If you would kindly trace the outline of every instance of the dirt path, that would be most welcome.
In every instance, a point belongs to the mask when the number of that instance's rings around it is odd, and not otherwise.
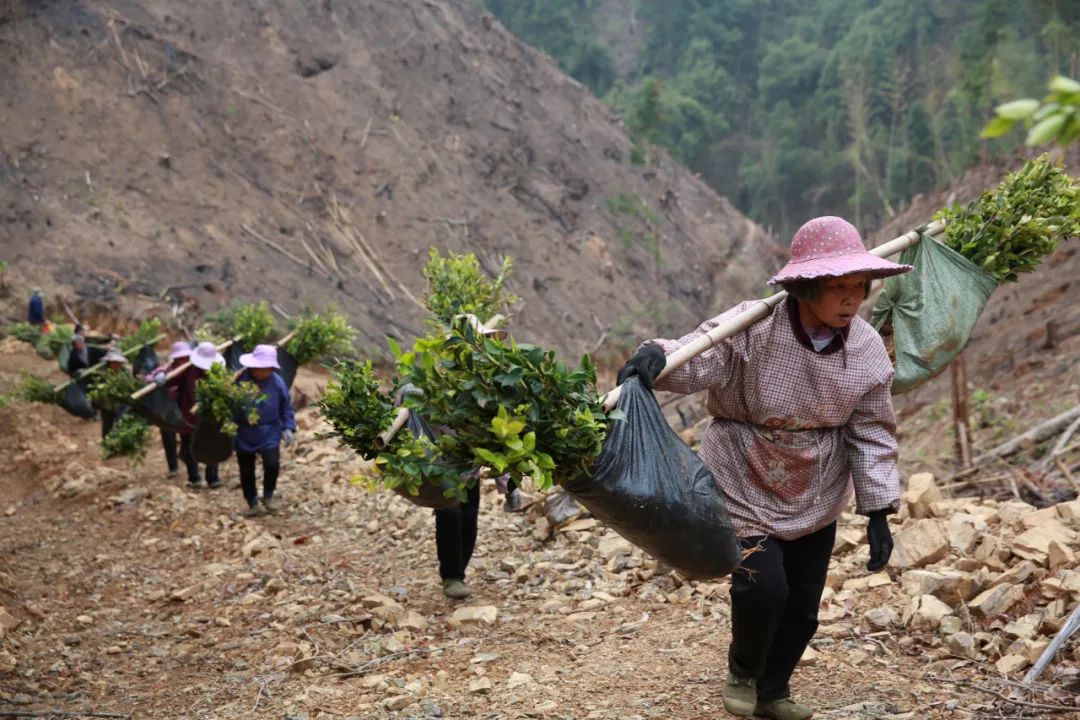
[[[163,459],[156,447],[142,468],[98,461],[96,425],[72,419],[57,408],[14,404],[0,410],[0,454],[8,470],[0,478],[0,602],[20,623],[0,641],[0,648],[18,661],[13,673],[0,673],[0,708],[120,711],[144,718],[541,718],[725,718],[720,702],[728,634],[727,583],[682,583],[588,518],[550,536],[538,508],[516,515],[505,514],[493,489],[484,498],[479,546],[471,568],[472,606],[493,606],[494,623],[452,621],[457,608],[438,593],[432,516],[385,492],[370,494],[348,482],[362,467],[313,435],[314,415],[302,411],[302,441],[285,456],[281,489],[286,508],[279,516],[244,520],[234,463],[224,466],[225,490],[193,492],[165,476]],[[861,615],[897,589],[885,586],[864,592],[824,620],[813,661],[796,673],[795,693],[831,718],[971,718],[988,696],[926,676],[966,678],[974,665],[942,656],[904,631],[872,633]]]

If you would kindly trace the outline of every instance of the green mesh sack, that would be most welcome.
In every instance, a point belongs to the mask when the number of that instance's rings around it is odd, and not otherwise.
[[[871,322],[888,343],[890,335],[894,352],[895,374],[892,389],[894,395],[910,391],[941,373],[964,348],[997,282],[995,278],[951,249],[921,233],[919,242],[902,253],[899,262],[915,266],[912,272],[888,278],[873,308]]]

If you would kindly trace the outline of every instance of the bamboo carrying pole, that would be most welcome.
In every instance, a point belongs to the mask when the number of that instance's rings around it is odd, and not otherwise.
[[[400,407],[397,411],[393,422],[388,428],[378,435],[374,442],[375,448],[379,450],[383,450],[406,423],[409,416],[409,409],[405,407]]]
[[[666,366],[660,373],[657,379],[664,377],[712,347],[718,342],[736,335],[769,315],[774,307],[787,297],[787,293],[783,291],[760,301],[741,314],[718,326],[667,356]],[[879,257],[887,257],[897,254],[919,242],[920,230],[915,229],[869,251]],[[602,399],[605,410],[611,410],[617,403],[621,390],[617,386]],[[922,229],[923,233],[932,236],[941,232],[945,225],[944,221],[936,221]]]
[[[78,375],[59,385],[54,388],[54,393],[58,394],[68,387],[69,385],[90,375],[105,367],[105,362],[101,361],[90,367],[79,371]],[[149,345],[153,345],[166,337],[166,334],[159,334],[153,339],[123,352],[125,357],[138,352],[143,348]]]
[[[135,401],[150,394],[157,387],[157,383],[151,382],[131,395],[131,400]],[[191,360],[177,367],[166,375],[166,381],[174,379],[191,367]],[[219,353],[227,349],[234,343],[238,341],[240,337],[235,337],[216,346],[216,349]]]

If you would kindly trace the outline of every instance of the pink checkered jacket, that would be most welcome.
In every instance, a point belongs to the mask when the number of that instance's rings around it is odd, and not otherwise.
[[[820,353],[813,350],[798,319],[797,305],[791,300],[776,307],[771,315],[738,335],[721,342],[656,383],[657,389],[684,394],[708,391],[707,406],[713,417],[704,434],[699,453],[725,494],[735,531],[742,537],[765,535],[791,540],[823,528],[838,517],[855,493],[857,513],[866,514],[877,510],[898,508],[900,491],[896,429],[890,391],[893,369],[881,338],[870,325],[858,317]],[[679,340],[653,339],[668,354],[754,304],[747,302],[711,320]]]

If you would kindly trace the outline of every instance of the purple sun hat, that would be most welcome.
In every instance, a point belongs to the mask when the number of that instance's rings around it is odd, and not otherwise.
[[[864,273],[874,278],[883,278],[911,271],[913,266],[894,263],[874,255],[867,251],[856,228],[844,219],[834,216],[821,216],[808,221],[795,233],[791,246],[791,260],[767,283],[771,286],[799,280],[810,280]]]
[[[277,349],[275,346],[262,344],[264,345],[257,345],[251,353],[241,355],[239,359],[240,364],[246,368],[269,368],[280,369],[277,354]]]
[[[172,344],[168,357],[168,361],[171,362],[176,359],[190,357],[192,350],[190,344],[184,341],[177,341]]]
[[[224,357],[219,353],[213,343],[208,341],[199,343],[190,355],[190,363],[197,368],[204,370],[209,370],[212,365],[223,365],[225,361]]]

